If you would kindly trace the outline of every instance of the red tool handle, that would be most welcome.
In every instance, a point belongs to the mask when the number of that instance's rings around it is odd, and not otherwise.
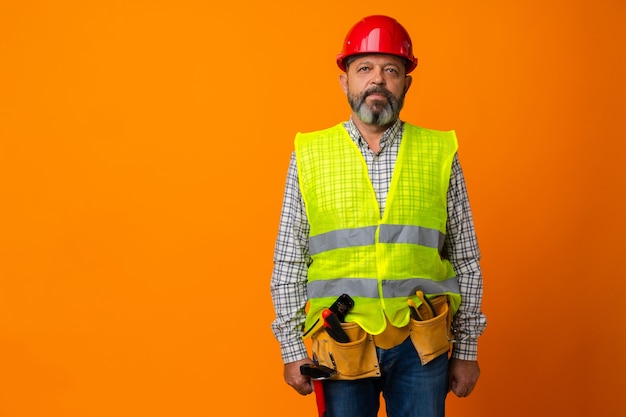
[[[330,336],[337,341],[341,343],[347,343],[351,341],[348,336],[343,329],[340,321],[335,313],[328,309],[322,310],[323,325]]]
[[[323,382],[320,380],[313,380],[313,384],[316,398],[316,402],[318,410],[319,417],[326,417],[326,406],[324,392]]]

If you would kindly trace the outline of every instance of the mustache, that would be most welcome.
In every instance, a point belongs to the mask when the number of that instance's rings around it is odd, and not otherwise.
[[[362,99],[364,99],[368,96],[373,94],[377,94],[384,95],[388,100],[389,101],[393,100],[394,98],[390,91],[384,88],[385,87],[376,86],[364,91],[362,94]]]

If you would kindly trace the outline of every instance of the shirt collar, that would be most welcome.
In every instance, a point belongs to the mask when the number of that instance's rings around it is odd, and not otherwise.
[[[382,135],[380,141],[380,146],[381,150],[388,146],[391,146],[398,138],[402,133],[403,122],[398,118]],[[353,141],[360,147],[364,146],[368,146],[366,142],[362,137],[351,116],[349,121],[345,123],[345,127]]]

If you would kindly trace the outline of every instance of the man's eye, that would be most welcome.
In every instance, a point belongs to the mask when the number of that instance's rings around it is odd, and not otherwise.
[[[358,69],[359,72],[364,72],[369,70],[369,67],[361,67],[359,68]]]
[[[387,68],[386,71],[392,73],[397,73],[398,71],[394,68]]]

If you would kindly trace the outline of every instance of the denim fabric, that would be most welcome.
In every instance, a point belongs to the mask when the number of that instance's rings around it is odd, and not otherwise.
[[[448,363],[448,354],[443,354],[423,367],[411,341],[408,339],[401,344],[388,350],[377,348],[381,377],[350,381],[324,380],[324,389],[326,401],[327,417],[377,417],[380,404],[380,393],[385,398],[387,417],[443,417],[445,413],[445,400],[447,393]]]

